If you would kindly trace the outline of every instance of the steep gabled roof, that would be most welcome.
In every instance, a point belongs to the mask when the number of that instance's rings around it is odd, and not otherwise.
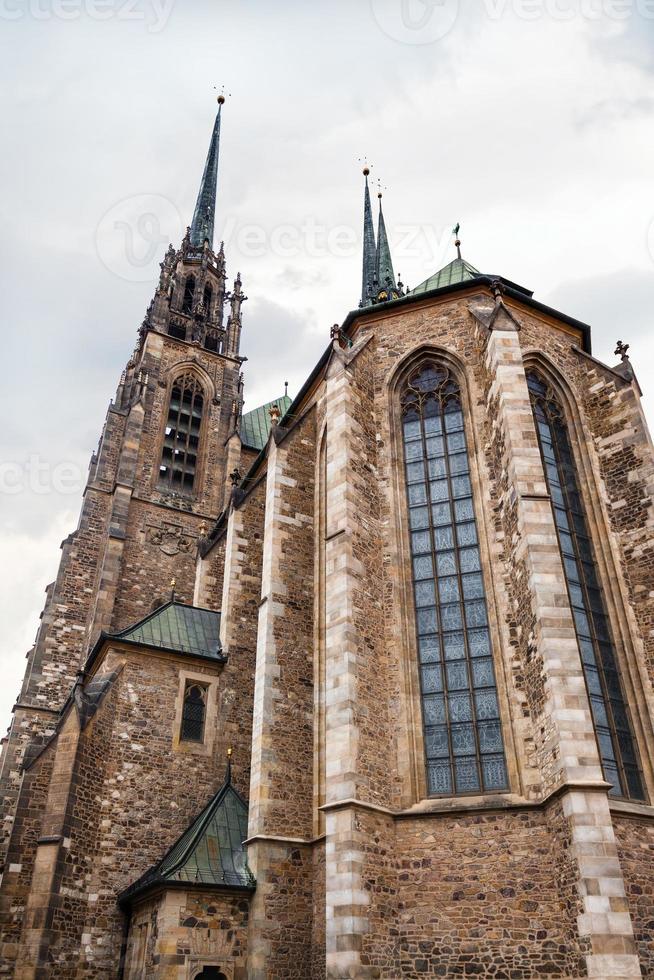
[[[119,896],[120,905],[129,905],[135,897],[155,887],[170,887],[195,886],[243,889],[253,891],[257,884],[248,866],[244,842],[247,837],[248,805],[231,783],[229,770],[223,786],[159,862]]]
[[[103,634],[105,638],[119,639],[120,641],[219,660],[223,659],[219,633],[220,629],[220,613],[205,609],[170,601],[136,624],[117,633]]]
[[[286,394],[280,397],[262,405],[248,413],[244,414],[241,420],[240,434],[243,445],[259,450],[263,449],[267,442],[271,427],[271,418],[269,412],[272,407],[276,405],[279,409],[282,417],[291,405],[292,399]]]

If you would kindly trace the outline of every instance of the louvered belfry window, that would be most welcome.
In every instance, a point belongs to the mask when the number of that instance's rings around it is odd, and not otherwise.
[[[410,374],[401,394],[403,437],[413,573],[413,581],[428,790],[431,795],[452,795],[508,790],[508,781],[478,539],[459,386],[448,370],[436,361],[426,360]]]
[[[159,484],[176,491],[189,493],[193,490],[196,477],[203,410],[203,392],[199,381],[191,374],[186,374],[176,380],[172,386],[159,474]]]
[[[199,742],[203,741],[206,710],[206,698],[207,690],[203,685],[189,682],[185,688],[180,739],[184,741],[192,741]]]
[[[644,800],[641,771],[629,713],[623,691],[612,634],[578,482],[578,477],[564,414],[557,398],[545,380],[534,371],[529,371],[527,378],[547,483],[551,499],[567,585],[605,779],[611,783],[613,796]]]

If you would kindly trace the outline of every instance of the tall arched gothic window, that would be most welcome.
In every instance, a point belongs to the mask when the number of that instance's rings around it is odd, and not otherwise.
[[[527,378],[547,482],[553,509],[565,574],[605,779],[612,784],[611,796],[644,800],[642,779],[632,726],[624,695],[610,626],[579,486],[577,472],[563,411],[555,395],[544,379],[534,371],[529,371]]]
[[[180,492],[189,492],[193,490],[196,476],[203,409],[203,390],[198,380],[193,374],[185,374],[175,380],[171,390],[159,475],[159,484]]]
[[[401,392],[402,420],[410,530],[416,624],[428,790],[433,796],[508,790],[508,784],[481,563],[459,386],[446,368],[434,360],[425,360],[410,374]]]

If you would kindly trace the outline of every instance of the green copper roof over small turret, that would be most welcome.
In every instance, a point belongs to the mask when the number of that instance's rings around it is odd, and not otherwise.
[[[221,95],[218,100],[218,108],[206,161],[191,226],[190,239],[192,245],[201,248],[205,240],[209,241],[209,246],[213,249],[215,211],[219,155],[219,150],[222,106],[225,100]]]

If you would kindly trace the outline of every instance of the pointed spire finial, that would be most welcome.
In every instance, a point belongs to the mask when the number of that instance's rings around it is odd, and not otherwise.
[[[462,258],[461,253],[461,242],[459,236],[460,228],[460,224],[458,221],[452,232],[455,237],[455,246],[457,250],[457,258],[460,259]]]
[[[229,785],[231,783],[232,773],[232,761],[233,749],[230,745],[227,750],[227,762],[225,782]]]
[[[364,307],[371,304],[376,291],[374,281],[375,273],[376,247],[368,178],[372,168],[364,158],[363,174],[365,179],[364,202],[363,245],[362,276],[362,292],[360,306]]]
[[[171,590],[171,602],[175,600],[175,595],[176,581],[174,577],[171,580],[170,584]]]
[[[204,169],[190,229],[190,243],[197,248],[202,248],[206,240],[209,246],[213,250],[214,226],[217,186],[222,106],[226,100],[222,91],[217,100],[218,107]]]

